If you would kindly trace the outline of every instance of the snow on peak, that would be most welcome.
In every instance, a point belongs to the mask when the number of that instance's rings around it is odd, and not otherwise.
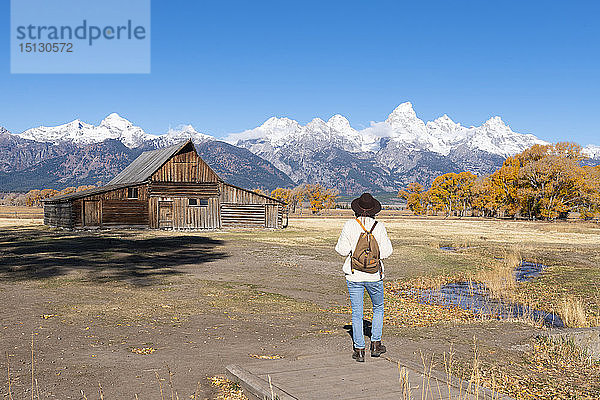
[[[347,118],[339,114],[335,114],[327,121],[327,125],[331,127],[331,129],[332,129],[339,132],[344,132],[348,131],[353,130]]]
[[[600,146],[594,145],[589,145],[582,149],[583,153],[592,159],[596,160],[600,160]]]
[[[210,140],[214,140],[214,137],[197,131],[191,124],[177,126],[176,128],[170,128],[165,135],[158,136],[153,139],[154,144],[157,148],[169,146],[179,143],[190,138],[195,143],[202,143]]]
[[[114,127],[122,130],[130,128],[134,125],[131,122],[116,113],[111,113],[105,118],[101,121],[100,126]]]
[[[1,126],[0,127],[0,135],[10,134],[10,132],[5,128]]]
[[[404,148],[430,151],[446,156],[458,147],[487,152],[502,156],[514,155],[533,145],[547,143],[532,135],[516,133],[498,116],[492,117],[479,127],[466,127],[454,121],[446,114],[432,121],[426,123],[417,116],[411,103],[405,102],[396,107],[383,122],[372,122],[370,127],[360,130],[354,130],[346,118],[338,114],[334,115],[326,122],[319,118],[314,119],[304,126],[289,118],[271,118],[259,127],[229,136],[227,141],[247,148],[259,155],[267,155],[283,148],[297,146],[305,150],[311,148],[317,149],[326,146],[335,146],[348,151],[357,152],[378,151],[389,143],[394,143]]]
[[[484,126],[495,127],[506,128],[511,129],[504,122],[500,116],[494,116],[489,119],[483,124]]]
[[[405,114],[414,115],[416,116],[413,106],[411,102],[404,102],[399,105],[394,109],[390,115],[396,115]]]
[[[120,141],[128,147],[132,148],[140,146],[144,141],[149,139],[151,136],[146,134],[140,127],[135,126],[130,122],[114,113],[108,116],[97,126],[92,125],[76,119],[66,124],[50,127],[42,126],[30,129],[20,134],[21,137],[40,142],[46,142],[57,143],[66,141],[81,144],[88,144],[101,142],[108,139],[115,139]]]

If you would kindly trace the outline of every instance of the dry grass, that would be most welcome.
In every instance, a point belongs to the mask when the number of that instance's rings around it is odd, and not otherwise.
[[[584,303],[580,299],[573,296],[569,296],[563,300],[559,313],[562,319],[566,326],[571,327],[589,327],[589,322],[588,322]]]
[[[24,219],[16,218],[18,219],[12,218],[0,218],[0,228],[11,227],[39,226],[43,224],[43,219],[36,219],[28,218]]]
[[[6,219],[4,218],[13,219],[43,219],[43,208],[39,207],[10,206],[0,206],[0,219]]]
[[[216,388],[218,392],[215,400],[249,400],[243,393],[243,391],[239,384],[231,381],[221,376],[215,376],[207,379],[211,380],[210,381],[212,386]]]
[[[523,261],[519,250],[514,249],[511,251],[507,251],[501,261],[492,263],[490,269],[481,271],[475,276],[474,280],[483,283],[490,291],[492,295],[498,298],[510,300],[514,300],[515,296],[515,291],[517,284],[515,280],[514,271]]]

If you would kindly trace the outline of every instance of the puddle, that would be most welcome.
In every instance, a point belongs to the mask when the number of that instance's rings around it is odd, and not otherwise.
[[[538,276],[546,266],[542,264],[523,261],[515,270],[515,278],[517,282],[525,282],[530,280]]]
[[[464,282],[447,283],[439,289],[411,289],[403,292],[417,298],[422,303],[446,306],[456,306],[479,315],[486,315],[500,319],[517,318],[530,318],[541,321],[548,327],[563,328],[565,324],[557,314],[534,309],[527,306],[512,303],[492,297],[491,293],[482,283]],[[520,266],[515,269],[515,279],[519,282],[524,282],[530,280],[539,275],[546,266],[529,262],[522,262]]]
[[[448,246],[440,246],[439,249],[444,251],[455,252],[459,250],[459,248]]]

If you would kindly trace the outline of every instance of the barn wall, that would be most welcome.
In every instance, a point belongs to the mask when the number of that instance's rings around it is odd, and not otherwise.
[[[71,229],[73,228],[73,219],[71,202],[65,201],[66,202],[50,203],[44,203],[44,224],[50,226],[55,227],[59,227]]]
[[[134,200],[130,199],[124,200],[116,200],[109,199],[101,201],[102,225],[148,225],[148,200]]]
[[[205,197],[217,197],[219,194],[219,187],[217,183],[187,183],[183,182],[179,183],[169,182],[151,182],[149,189],[149,194],[152,196],[185,196],[202,198]]]
[[[250,204],[282,204],[276,201],[260,195],[251,191],[233,186],[225,183],[222,183],[222,192],[221,199],[222,203]]]
[[[215,182],[203,182],[199,183],[183,182],[150,182],[149,192],[150,196],[149,207],[150,228],[171,228],[176,230],[199,229],[217,229],[221,227],[219,192],[219,184]],[[189,206],[189,198],[208,201],[208,206]],[[165,209],[170,207],[172,212]],[[161,206],[164,210],[161,215]]]
[[[219,178],[210,168],[198,155],[195,151],[192,146],[185,152],[186,148],[183,149],[184,151],[174,156],[152,175],[151,181],[156,182],[192,182],[196,183],[201,182],[218,182]]]
[[[138,199],[130,199],[127,197],[128,191],[127,187],[113,190],[106,192],[87,196],[72,201],[73,227],[93,226],[128,225],[149,226],[148,193],[148,187],[145,183],[141,185],[131,186],[133,188],[138,188]],[[97,202],[97,206],[99,210],[99,219],[98,224],[83,223],[86,215],[90,218],[90,206],[93,202]],[[89,205],[86,211],[86,204]]]
[[[223,183],[221,197],[221,213],[222,227],[248,227],[283,228],[283,221],[284,205],[277,201],[250,191],[227,184]]]

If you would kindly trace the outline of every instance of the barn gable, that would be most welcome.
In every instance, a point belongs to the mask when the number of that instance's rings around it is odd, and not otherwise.
[[[218,182],[222,180],[219,177],[201,158],[196,151],[192,141],[189,140],[175,152],[153,172],[150,178],[151,182],[168,182],[177,183],[186,182],[190,183],[209,182]]]
[[[144,152],[120,173],[108,183],[108,185],[129,184],[144,182],[149,180],[163,182],[218,182],[220,179],[214,171],[199,157],[191,140],[176,145],[156,150]]]

